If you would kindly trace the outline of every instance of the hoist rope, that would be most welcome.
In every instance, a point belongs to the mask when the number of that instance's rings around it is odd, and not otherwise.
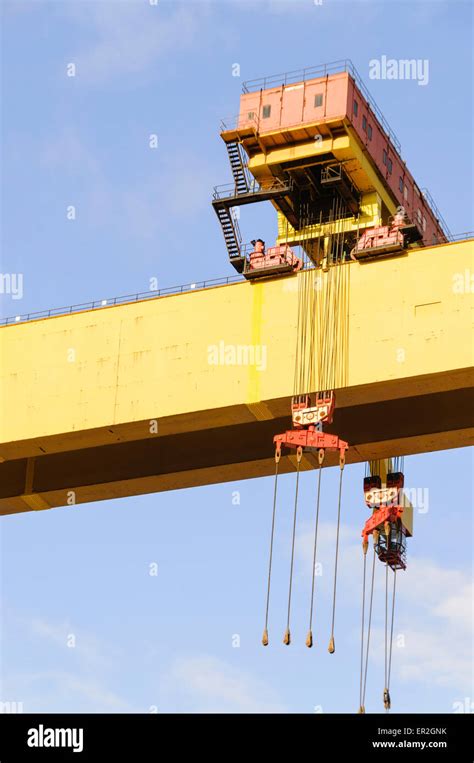
[[[386,713],[389,709],[389,695],[387,683],[388,669],[387,671],[388,661],[388,572],[389,566],[387,559],[385,567],[385,616],[384,639],[384,687],[383,700]],[[389,535],[388,533],[386,542],[387,548],[387,555],[389,551]]]
[[[386,686],[389,691],[390,688],[391,669],[392,657],[393,636],[394,622],[395,603],[396,591],[396,574],[397,570],[394,568],[393,575],[393,584],[392,603],[391,622],[391,626],[389,646],[388,670],[387,673]]]
[[[338,230],[338,218],[346,212],[342,205],[338,204],[333,206],[330,222],[325,224],[326,228],[324,259],[327,265],[300,272],[298,278],[297,335],[295,359],[294,388],[294,395],[304,394],[316,391],[330,391],[344,383],[345,353],[348,336],[347,286],[349,270],[339,266],[343,261],[342,250],[344,243],[343,231]],[[318,238],[318,256],[321,239]]]
[[[364,549],[363,559],[364,557],[363,574],[362,603],[361,633],[360,667],[360,690],[359,694],[360,700],[360,712],[364,712],[363,695],[363,676],[364,654],[364,635],[365,613],[366,583],[367,554]]]
[[[317,549],[318,528],[319,520],[320,498],[322,468],[322,464],[324,457],[324,451],[322,451],[322,457],[318,457],[319,464],[318,475],[317,497],[314,536],[313,552],[312,575],[312,581],[310,606],[309,627],[307,642],[307,646],[312,647],[312,625],[314,602],[315,578],[315,572]]]
[[[290,571],[288,600],[287,617],[287,626],[284,638],[284,643],[289,645],[290,641],[290,623],[291,601],[293,576],[294,556],[295,543],[297,510],[298,502],[299,476],[300,473],[301,451],[298,447],[297,458],[297,471],[293,522],[291,554]]]
[[[369,652],[370,643],[371,627],[373,603],[374,582],[375,570],[375,561],[376,557],[375,544],[374,545],[373,559],[372,566],[371,586],[370,597],[368,624],[365,663],[363,685],[361,707],[365,706],[365,700],[368,668]]]
[[[386,562],[385,569],[386,574],[385,575],[385,619],[384,642],[384,686],[387,687],[387,663],[388,651],[387,647],[388,633],[388,571],[389,567],[388,562]],[[387,550],[388,553],[388,547]]]
[[[274,534],[277,497],[277,488],[279,460],[276,456],[275,471],[274,492],[271,531],[268,573],[267,589],[264,631],[262,641],[264,646],[268,645],[268,626],[269,606],[271,581],[272,561],[273,554]]]
[[[323,260],[323,266],[301,272],[298,277],[297,329],[294,377],[294,395],[330,392],[344,383],[345,356],[343,351],[347,348],[348,328],[347,292],[346,287],[348,270],[336,266],[342,263],[344,258],[342,254],[344,243],[343,225],[340,221],[346,210],[340,199],[334,199],[328,225],[325,221],[323,229],[321,214],[318,233],[324,232],[323,258],[319,258],[322,236],[318,237],[316,262]],[[341,510],[342,478],[343,463],[341,463],[338,504],[331,633],[329,651],[334,653],[334,633]],[[318,477],[318,494],[316,511],[309,627],[307,645],[312,646],[312,621],[314,608],[315,572],[319,515],[321,470]],[[299,469],[298,463],[289,589],[287,629],[284,642],[289,644],[290,614]],[[305,220],[301,215],[300,230]]]
[[[396,585],[396,568],[393,572],[393,578],[392,607],[391,611],[390,640],[388,634],[389,627],[388,624],[388,573],[389,566],[387,560],[386,567],[385,598],[385,652],[384,657],[385,671],[384,705],[387,713],[390,709],[391,703],[389,688],[391,669],[392,650],[393,640],[394,616]],[[387,551],[389,542],[387,538]]]
[[[341,500],[342,490],[343,464],[342,466],[341,464],[339,485],[338,508],[337,521],[336,544],[335,555],[334,578],[333,594],[332,615],[331,634],[328,650],[331,654],[335,651],[334,636],[336,601],[337,572],[338,564],[339,539],[340,531]]]

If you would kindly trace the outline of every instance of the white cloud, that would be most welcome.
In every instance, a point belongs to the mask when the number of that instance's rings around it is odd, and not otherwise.
[[[451,569],[447,567],[442,567],[436,562],[430,559],[414,558],[409,561],[409,569],[410,581],[403,579],[402,584],[406,583],[404,594],[412,600],[427,608],[435,615],[457,623],[458,627],[469,627],[472,623],[473,610],[472,583],[467,573],[460,569]]]
[[[394,645],[392,673],[405,682],[418,682],[425,685],[451,687],[459,697],[472,692],[473,658],[472,634],[473,618],[473,586],[469,571],[443,566],[434,560],[412,557],[409,553],[407,571],[397,573],[397,593],[394,632],[404,636],[405,647],[399,648]],[[361,545],[354,540],[354,529],[341,525],[340,540],[340,558],[338,584],[339,598],[338,607],[352,608],[354,615],[360,606],[363,562]],[[320,527],[318,545],[318,561],[323,561],[323,576],[318,582],[318,596],[327,597],[331,590],[336,526],[332,523],[324,523]],[[377,621],[383,614],[385,582],[382,566],[377,561],[374,600],[375,616],[371,640],[371,659],[380,667],[384,660],[384,634]],[[311,572],[313,545],[313,528],[304,525],[298,539],[297,549],[307,577]],[[357,638],[357,627],[354,623],[354,637]],[[369,560],[368,577],[371,568]]]
[[[40,636],[72,655],[76,655],[87,668],[109,668],[113,666],[119,655],[114,652],[109,644],[105,650],[99,640],[89,633],[85,633],[83,629],[75,627],[71,622],[54,623],[35,617],[30,624],[33,634]],[[68,646],[68,639],[74,635],[74,646]]]
[[[396,633],[402,633],[404,640],[404,648],[398,648],[394,643],[392,662],[392,670],[406,685],[415,681],[429,687],[437,686],[450,687],[453,691],[453,698],[472,692],[472,651],[469,647],[469,637],[449,628],[436,629],[435,623],[426,618],[424,622],[409,624],[405,627],[396,626]],[[377,628],[373,633],[373,655],[378,665],[383,664],[383,631]]]
[[[203,11],[207,10],[207,3],[203,2],[193,7],[189,3],[175,4],[159,3],[155,6],[136,0],[126,2],[111,2],[71,3],[65,12],[73,21],[85,26],[93,42],[71,57],[77,67],[77,76],[89,83],[101,84],[128,74],[148,74],[158,62],[171,54],[176,55],[198,38],[198,25]],[[161,74],[166,73],[163,67]]]
[[[16,639],[24,643],[24,649],[28,652],[31,648],[40,649],[42,670],[22,670],[23,666],[18,670],[3,670],[0,698],[23,703],[24,712],[136,712],[144,710],[134,706],[125,698],[116,693],[110,685],[118,665],[123,664],[123,655],[113,644],[103,642],[92,634],[66,621],[56,622],[36,617],[30,619],[11,612],[9,619],[9,630],[16,625]],[[74,647],[68,646],[68,639],[72,633],[77,640]],[[38,638],[44,641],[43,645],[38,644]],[[30,658],[24,665],[32,664]]]
[[[3,683],[3,696],[11,698],[22,702],[24,712],[72,712],[76,713],[91,712],[137,712],[138,710],[105,686],[99,678],[65,671],[45,671],[41,672],[21,673],[8,676]]]
[[[400,614],[397,630],[405,636],[406,648],[396,651],[399,675],[404,680],[416,680],[424,684],[449,686],[462,696],[473,691],[473,651],[472,636],[473,614],[473,586],[469,575],[466,571],[441,567],[430,559],[414,559],[401,581],[398,598]]]
[[[82,141],[74,128],[65,128],[61,132],[56,134],[40,151],[40,161],[43,166],[51,170],[60,170],[63,172],[70,172],[81,177],[88,176],[96,179],[101,173],[100,163],[97,159]]]
[[[210,188],[215,180],[215,172],[209,163],[193,152],[180,151],[178,157],[168,148],[163,151],[158,167],[155,166],[153,151],[149,149],[150,157],[146,172],[137,179],[129,180],[121,186],[109,176],[108,170],[75,129],[70,127],[55,135],[39,150],[40,162],[49,170],[57,172],[79,184],[83,195],[81,203],[81,218],[97,228],[104,228],[124,224],[128,234],[144,240],[156,238],[162,228],[186,219],[190,222],[200,213],[209,209]],[[142,144],[147,145],[148,137],[144,135]]]
[[[450,593],[445,600],[440,602],[434,609],[434,613],[449,620],[464,624],[467,627],[471,627],[473,619],[473,592],[472,583],[463,582],[456,593]]]
[[[317,561],[322,562],[324,568],[333,566],[334,558],[336,535],[336,523],[320,521],[318,526]],[[310,523],[302,524],[297,536],[296,548],[305,568],[305,574],[311,573],[314,542],[314,525]],[[344,550],[344,555],[341,561],[343,569],[348,569],[355,560],[355,556],[362,563],[362,545],[358,546],[353,542],[354,536],[353,528],[341,523],[340,530],[340,548]],[[348,579],[353,580],[354,574],[350,574]]]
[[[222,661],[210,656],[178,658],[172,668],[171,677],[175,689],[181,696],[181,701],[189,712],[270,713],[282,713],[288,711],[275,695],[272,689],[259,679]]]

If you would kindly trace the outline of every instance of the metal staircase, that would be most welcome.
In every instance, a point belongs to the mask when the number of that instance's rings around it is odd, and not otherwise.
[[[241,236],[234,208],[259,201],[271,200],[284,212],[292,225],[296,225],[297,219],[291,198],[293,186],[291,179],[287,176],[284,180],[274,177],[262,187],[253,179],[248,171],[242,147],[238,140],[226,141],[226,147],[233,177],[233,184],[215,187],[212,204],[221,225],[230,262],[239,273],[245,273],[246,253],[243,248]]]
[[[236,195],[246,193],[249,191],[249,185],[244,160],[241,151],[240,144],[236,141],[232,141],[225,144],[228,154],[235,185]]]
[[[231,207],[223,206],[217,206],[215,210],[222,228],[223,233],[230,261],[237,271],[237,272],[242,273],[244,265],[244,258],[241,252],[241,235],[236,216]]]

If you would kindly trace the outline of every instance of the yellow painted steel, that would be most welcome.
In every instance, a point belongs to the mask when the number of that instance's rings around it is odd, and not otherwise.
[[[262,346],[262,329],[263,307],[265,291],[263,283],[255,283],[252,291],[253,297],[252,301],[251,322],[251,346],[257,348]],[[248,364],[248,382],[247,403],[252,411],[252,406],[259,406],[261,399],[260,385],[261,373],[258,369],[258,363]],[[258,419],[263,414],[258,407],[253,409]],[[261,365],[263,364],[263,357]]]
[[[0,512],[65,504],[64,490],[58,499],[52,488],[41,496],[31,488],[35,473],[51,454],[80,453],[91,447],[200,433],[259,422],[288,415],[288,402],[293,392],[293,373],[296,342],[299,275],[255,283],[247,282],[7,326],[0,329],[0,468],[7,467],[12,485],[18,485],[23,504],[0,498]],[[337,393],[338,409],[357,407],[464,389],[470,384],[473,355],[471,326],[473,254],[472,242],[466,241],[431,248],[417,249],[401,256],[364,263],[352,262],[345,265],[348,289],[348,339],[344,357],[336,359],[344,371],[344,383]],[[155,479],[151,476],[107,483],[105,478],[97,489],[84,487],[81,501],[228,480],[271,472],[271,428],[268,433],[269,463],[249,460],[247,464],[216,462],[216,466],[194,467],[191,459],[183,468]],[[406,427],[406,443],[401,451],[383,437],[383,422],[378,423],[381,434],[380,447],[365,446],[363,439],[349,457],[355,460],[384,457],[391,453],[408,452],[412,441],[417,452],[467,444],[467,430],[410,433],[411,421],[400,421],[400,427]],[[29,459],[26,470],[15,470],[21,459]],[[52,464],[49,479],[60,473]],[[314,276],[323,280],[329,276],[319,271]],[[213,445],[204,438],[203,449]],[[433,421],[442,412],[432,411]]]
[[[329,223],[315,224],[295,230],[282,213],[278,211],[278,236],[277,243],[292,243],[296,244],[322,237],[343,232],[356,231],[382,224],[382,205],[380,197],[376,192],[362,194],[360,208],[361,212],[358,221],[355,217],[335,220]]]
[[[403,513],[401,521],[406,530],[409,536],[413,536],[414,532],[414,522],[413,524],[414,511],[413,506],[406,495],[402,489],[401,497],[403,508]]]
[[[206,410],[213,411],[212,426],[226,421],[226,406],[249,405],[292,395],[292,376],[296,339],[297,275],[254,284],[247,282],[7,326],[0,329],[0,398],[0,457],[8,457],[8,450],[39,437],[61,437],[123,423],[129,423]],[[347,387],[464,369],[472,365],[472,346],[468,331],[472,299],[469,279],[463,291],[461,282],[472,269],[472,241],[414,250],[407,255],[362,264],[352,263],[343,266],[350,269],[349,334],[347,368]],[[29,455],[40,455],[35,448]]]
[[[317,141],[313,139],[291,146],[280,146],[273,148],[267,148],[265,152],[258,152],[249,159],[248,165],[249,169],[258,182],[263,182],[274,173],[272,171],[277,167],[297,161],[304,165],[306,159],[308,164],[313,163],[314,159],[330,153],[339,161],[346,163],[346,170],[358,189],[362,192],[376,192],[391,215],[395,213],[398,204],[383,181],[379,176],[373,161],[361,143],[355,131],[350,125],[345,125],[346,134]]]
[[[350,139],[348,135],[344,135],[336,138],[326,138],[316,141],[314,139],[294,145],[269,148],[264,152],[257,153],[250,158],[248,162],[248,168],[257,180],[267,175],[267,169],[277,165],[285,164],[297,160],[303,163],[305,159],[311,160],[318,156],[337,151],[342,152],[348,152],[350,149]]]

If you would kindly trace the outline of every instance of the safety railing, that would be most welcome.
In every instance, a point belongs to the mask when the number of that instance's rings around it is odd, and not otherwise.
[[[249,112],[246,116],[239,114],[224,118],[220,120],[220,128],[222,132],[239,129],[252,128],[256,134],[259,132],[259,119],[256,112]]]
[[[233,283],[243,280],[239,274],[225,277],[158,289],[153,291],[142,292],[134,294],[98,300],[40,311],[27,313],[0,319],[0,325],[8,325],[32,320],[36,320],[75,313],[117,305],[152,299],[175,294],[179,294]]]
[[[223,184],[213,187],[213,200],[221,200],[250,193],[256,193],[261,190],[260,186],[256,180],[252,179],[247,189],[243,191],[238,190],[236,183]]]
[[[264,193],[275,191],[280,191],[284,192],[289,190],[292,186],[291,180],[285,181],[275,178],[270,181],[259,184],[253,177],[247,190],[239,192],[235,183],[225,184],[215,186],[213,190],[213,200],[222,200],[227,198],[231,198],[249,193],[253,194]]]
[[[314,79],[347,70],[347,67],[353,67],[351,59],[341,59],[336,61],[311,67],[307,67],[303,69],[295,70],[246,81],[242,85],[242,93],[254,92],[260,90],[264,90],[279,86],[297,83],[311,79]]]
[[[449,234],[447,237],[449,242],[451,243],[459,241],[474,239],[474,231],[468,231],[470,232],[466,232],[458,234]]]
[[[242,244],[242,236],[238,220],[239,220],[236,210],[232,206],[229,210],[231,219],[235,234],[237,244],[240,250]]]
[[[23,322],[82,312],[117,305],[154,299],[165,296],[185,293],[244,281],[241,275],[230,276],[207,280],[138,293],[93,301],[39,311],[19,314],[5,318],[0,318],[0,326],[12,325]],[[314,269],[314,265],[308,258],[302,245],[288,242],[293,251],[304,260],[304,269]],[[460,241],[474,239],[474,231],[450,235],[448,239],[450,243]],[[247,257],[255,249],[251,243],[241,244],[241,255]]]
[[[424,188],[420,191],[427,202],[429,207],[440,224],[443,231],[448,239],[451,237],[451,233],[442,215],[433,198],[427,188]]]

